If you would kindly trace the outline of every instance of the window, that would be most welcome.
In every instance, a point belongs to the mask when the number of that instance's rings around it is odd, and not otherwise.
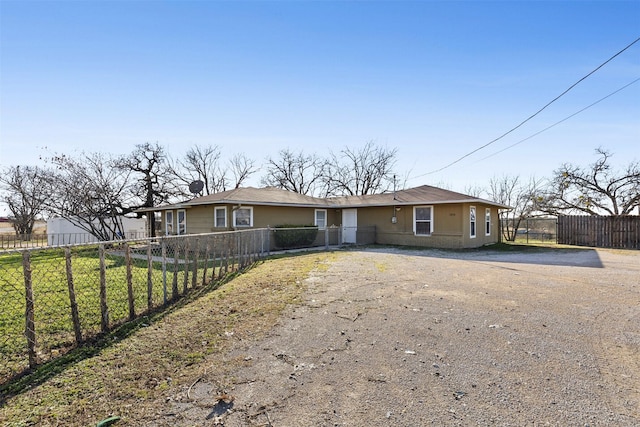
[[[327,224],[327,211],[324,209],[316,209],[315,212],[315,218],[314,225],[318,227],[320,229],[325,229]]]
[[[485,213],[485,235],[490,237],[491,233],[491,210],[490,208],[486,208]]]
[[[178,234],[181,235],[186,234],[186,211],[184,210],[178,210],[177,213],[177,222]]]
[[[432,206],[419,206],[414,208],[414,231],[415,235],[431,235],[433,231],[433,210]]]
[[[473,205],[470,208],[470,237],[475,239],[476,235],[476,209]]]
[[[173,233],[173,211],[166,211],[165,214],[165,231],[166,235],[172,235]]]
[[[227,211],[226,207],[216,207],[215,210],[215,227],[218,228],[223,228],[227,227],[227,221],[226,219]]]
[[[241,207],[233,211],[233,215],[234,227],[253,227],[253,207]]]

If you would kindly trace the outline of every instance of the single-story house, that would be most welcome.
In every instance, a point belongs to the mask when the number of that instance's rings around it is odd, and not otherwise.
[[[275,227],[285,225],[309,225],[324,229],[328,227],[340,227],[342,243],[357,243],[357,229],[372,227],[375,231],[375,243],[385,244],[447,248],[471,248],[499,242],[499,210],[508,207],[491,201],[427,185],[394,192],[370,195],[321,198],[308,196],[272,187],[260,188],[247,187],[230,190],[192,199],[185,202],[142,210],[161,213],[162,235],[194,234],[227,231],[241,229]]]

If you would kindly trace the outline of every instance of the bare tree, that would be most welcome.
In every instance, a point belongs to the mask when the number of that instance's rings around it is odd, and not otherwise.
[[[485,190],[486,189],[481,186],[477,185],[467,185],[464,190],[464,194],[466,194],[471,196],[480,198],[484,194]]]
[[[229,161],[229,168],[234,178],[233,188],[238,188],[248,180],[257,170],[255,166],[255,161],[246,156],[244,153],[240,153],[233,156]]]
[[[393,169],[396,162],[397,149],[390,149],[376,145],[374,142],[370,141],[361,148],[355,150],[348,147],[342,150],[338,155],[332,153],[328,165],[325,181],[327,188],[327,193],[331,195],[363,195],[377,193],[388,190],[394,186],[394,174]]]
[[[266,175],[261,179],[264,185],[272,186],[298,193],[308,195],[313,195],[318,191],[323,183],[323,179],[325,175],[325,161],[314,154],[305,155],[302,151],[296,153],[288,149],[279,150],[279,158],[273,158],[271,157],[267,158],[267,170]]]
[[[130,171],[118,167],[117,161],[109,156],[99,153],[83,154],[79,158],[74,158],[64,155],[55,155],[48,160],[55,168],[46,187],[50,194],[45,206],[47,211],[53,215],[65,218],[73,224],[102,240],[111,240],[124,234],[124,229],[121,218],[126,211],[132,200],[131,195],[128,191]]]
[[[134,199],[130,200],[130,205],[123,209],[124,214],[140,208],[152,208],[170,200],[181,193],[176,186],[168,164],[168,160],[163,147],[158,144],[144,143],[136,146],[133,152],[126,156],[120,158],[117,162],[117,166],[123,173],[130,174],[135,180],[129,187]],[[151,235],[155,237],[155,216],[151,213],[148,218]]]
[[[30,238],[36,221],[43,212],[45,203],[49,195],[46,184],[50,178],[50,171],[39,167],[25,166],[13,166],[5,169],[0,175],[0,187],[3,191],[1,199],[8,207],[11,214],[9,219],[17,235],[26,240]]]
[[[236,154],[227,161],[223,162],[221,148],[217,146],[195,146],[188,150],[184,157],[174,162],[169,161],[171,173],[175,181],[181,189],[181,195],[185,198],[194,196],[186,190],[191,182],[199,180],[204,183],[203,194],[207,195],[239,187],[244,183],[256,172],[255,161],[244,154]]]
[[[636,161],[632,162],[621,172],[614,171],[608,161],[613,154],[599,147],[596,152],[599,157],[593,164],[586,168],[566,163],[556,170],[548,188],[536,199],[540,210],[555,215],[563,213],[579,212],[591,215],[610,215],[614,216],[631,214],[635,208],[640,208],[640,163]]]
[[[181,167],[181,172],[175,175],[187,186],[193,181],[200,180],[204,183],[203,193],[207,195],[226,190],[227,184],[227,179],[225,171],[221,167],[221,149],[217,146],[207,146],[205,147],[196,145],[188,150],[183,159],[178,161]]]
[[[521,182],[520,176],[505,176],[501,177],[495,177],[490,180],[489,197],[492,201],[511,207],[510,209],[500,211],[501,232],[505,240],[510,241],[515,241],[518,229],[522,220],[530,216],[536,211],[537,207],[534,199],[540,185],[540,181],[534,178],[530,178],[528,182]]]

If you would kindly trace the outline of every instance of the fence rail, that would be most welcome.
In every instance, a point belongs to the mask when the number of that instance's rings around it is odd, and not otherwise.
[[[582,246],[613,248],[640,249],[640,216],[558,216],[558,243]]]
[[[96,243],[100,240],[95,236],[89,233],[43,233],[23,234],[17,235],[14,233],[0,233],[0,250],[11,250],[51,246],[74,245],[88,243]],[[128,232],[121,238],[126,240],[135,239],[143,239],[148,237],[146,232]]]

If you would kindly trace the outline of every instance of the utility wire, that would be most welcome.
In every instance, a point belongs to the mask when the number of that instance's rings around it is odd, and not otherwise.
[[[530,139],[566,121],[588,109],[603,101],[621,91],[625,89],[633,84],[639,82],[640,78],[638,78],[627,84],[613,92],[585,107],[565,118],[517,142],[483,158],[477,161],[479,162],[485,160],[503,152]]]
[[[589,77],[615,58],[631,47],[640,40],[640,37],[639,37],[590,72],[580,79],[533,114],[531,115],[516,126],[494,139],[457,159],[441,168],[419,175],[412,177],[411,179],[417,178],[439,172],[448,168],[477,152],[498,141],[516,130],[532,119],[571,90],[580,83]]]

